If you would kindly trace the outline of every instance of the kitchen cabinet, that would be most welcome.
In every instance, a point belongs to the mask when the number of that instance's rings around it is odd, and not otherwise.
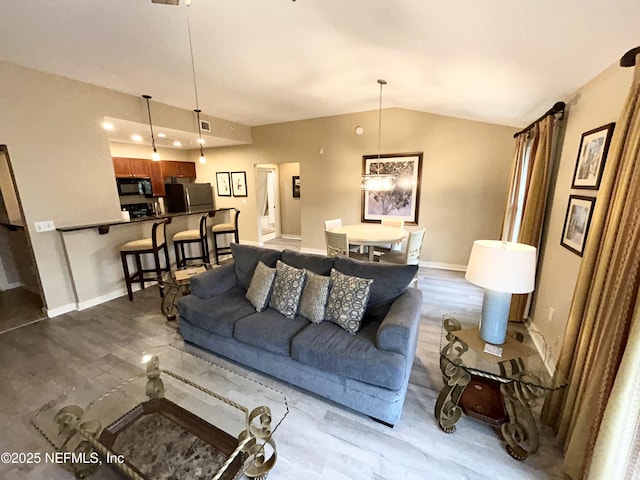
[[[162,161],[162,172],[164,177],[192,178],[195,179],[196,177],[196,170],[195,163],[191,162],[175,161]]]
[[[113,157],[112,159],[116,178],[149,178],[149,160],[133,158]]]
[[[162,167],[162,163],[158,162],[150,161],[149,164],[149,175],[151,183],[153,195],[154,197],[163,196],[165,195],[164,177]]]

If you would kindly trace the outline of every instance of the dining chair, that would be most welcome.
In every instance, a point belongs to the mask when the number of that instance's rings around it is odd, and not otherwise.
[[[342,226],[342,221],[339,217],[338,219],[333,219],[324,221],[325,231],[334,229]],[[363,247],[359,245],[350,245],[349,250],[353,252],[363,254]]]
[[[404,229],[404,219],[395,217],[388,218],[384,218],[380,221],[382,226],[386,226]],[[401,244],[399,243],[393,245],[389,244],[385,245],[378,245],[374,246],[374,253],[380,252],[384,253],[392,251],[401,251]]]
[[[331,230],[335,228],[338,228],[342,226],[342,220],[340,219],[330,219],[332,220],[328,220],[324,221],[325,229],[326,230]]]
[[[327,256],[332,257],[341,256],[367,261],[368,259],[368,255],[356,252],[350,251],[348,241],[348,235],[345,233],[337,233],[325,230],[325,236],[327,252]]]
[[[381,263],[403,264],[410,265],[419,265],[420,256],[425,232],[424,227],[423,229],[410,233],[405,249],[399,252],[391,251],[380,256],[379,261]],[[417,273],[411,283],[414,283],[414,287],[418,289],[418,277]]]

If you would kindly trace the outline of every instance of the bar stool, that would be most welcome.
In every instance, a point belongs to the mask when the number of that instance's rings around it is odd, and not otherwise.
[[[147,238],[128,242],[123,245],[120,251],[123,267],[126,286],[129,300],[133,301],[132,283],[140,283],[141,289],[145,289],[145,281],[157,281],[164,270],[169,272],[170,266],[167,246],[166,243],[166,225],[171,223],[171,217],[153,224],[152,229],[151,238]],[[148,269],[143,269],[141,259],[142,254],[152,254],[154,261],[154,268]],[[130,274],[128,264],[128,256],[134,256],[137,269],[133,274]],[[159,254],[160,249],[164,252],[165,260],[165,267],[161,269]],[[154,272],[154,276],[145,276],[145,273]],[[162,288],[159,295],[163,296]]]
[[[186,267],[188,260],[200,260],[204,263],[210,263],[207,228],[206,223],[210,212],[200,217],[199,229],[187,230],[176,233],[172,239],[174,246],[177,268]],[[201,255],[197,256],[187,257],[185,253],[185,244],[193,244],[193,242],[200,245]]]
[[[218,247],[217,240],[218,235],[234,234],[235,243],[239,243],[238,223],[239,210],[235,208],[230,208],[226,209],[219,209],[214,211],[212,217],[219,213],[228,212],[229,216],[229,223],[224,223],[214,224],[212,228],[214,245],[215,264],[219,264],[219,254],[231,254],[230,246]]]

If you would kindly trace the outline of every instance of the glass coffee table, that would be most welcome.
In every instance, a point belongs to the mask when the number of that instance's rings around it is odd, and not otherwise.
[[[131,479],[168,479],[177,478],[234,480],[244,474],[247,478],[265,479],[276,462],[277,454],[273,433],[288,414],[288,405],[284,394],[255,380],[235,373],[207,359],[205,354],[192,353],[174,346],[153,347],[129,360],[108,356],[109,368],[97,372],[91,384],[73,390],[45,404],[33,417],[32,423],[51,445],[56,459],[79,478],[84,478],[102,468],[115,468]]]
[[[443,319],[441,340],[440,365],[443,376],[444,385],[436,402],[434,413],[441,429],[447,433],[455,433],[457,423],[463,413],[500,429],[508,453],[517,460],[523,460],[538,450],[540,441],[537,425],[531,410],[549,392],[566,386],[566,377],[560,372],[551,375],[535,347],[528,331],[522,324],[510,324],[505,342],[501,347],[501,357],[485,352],[485,342],[480,338],[477,319],[462,320],[448,316]]]
[[[161,275],[158,283],[162,293],[163,293],[161,307],[162,314],[170,321],[175,320],[177,315],[177,310],[176,301],[179,297],[190,293],[190,288],[191,278],[198,274],[217,267],[220,265],[204,263],[206,264],[193,265],[183,268],[165,272]]]

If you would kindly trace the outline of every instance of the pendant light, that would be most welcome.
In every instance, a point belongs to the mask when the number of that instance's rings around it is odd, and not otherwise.
[[[192,70],[192,74],[196,107],[195,112],[197,117],[198,131],[198,142],[200,150],[200,154],[199,161],[200,164],[206,164],[207,161],[203,151],[203,147],[204,141],[202,138],[200,115],[201,111],[199,107],[197,88],[195,68],[191,33],[189,12],[188,8],[187,9],[187,22],[189,42],[189,46]],[[187,7],[192,6],[191,5],[191,1],[187,1]]]
[[[152,161],[160,161],[160,156],[156,149],[152,123],[150,110],[150,106],[149,101],[152,97],[148,95],[141,95],[146,101],[148,113],[149,123],[153,150],[152,155]]]
[[[374,164],[370,165],[370,173],[362,175],[361,182],[361,189],[367,191],[393,191],[395,187],[395,176],[393,175],[380,173],[380,157],[382,118],[382,93],[383,85],[387,84],[386,80],[380,79],[376,80],[380,86],[379,105],[378,139],[378,150],[377,161],[375,165],[375,173],[371,173],[371,168]]]

